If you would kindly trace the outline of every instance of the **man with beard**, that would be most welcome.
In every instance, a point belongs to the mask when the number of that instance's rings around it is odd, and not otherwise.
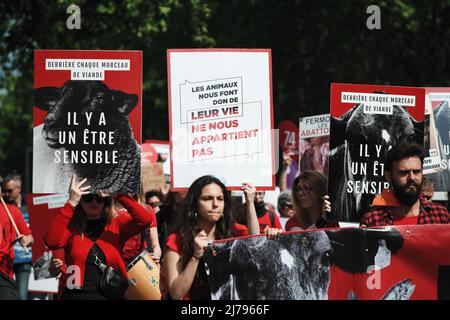
[[[440,205],[433,203],[421,195],[423,173],[422,169],[424,156],[422,147],[416,143],[408,141],[402,141],[388,151],[385,164],[385,178],[390,183],[394,193],[400,204],[398,207],[387,207],[375,208],[364,215],[360,223],[360,227],[374,227],[392,225],[433,224],[447,224],[449,220],[449,215],[446,208]]]
[[[260,228],[260,233],[265,233],[267,228],[271,228],[282,229],[280,221],[278,215],[272,210],[266,207],[266,203],[264,201],[265,191],[256,191],[255,198],[254,202]]]

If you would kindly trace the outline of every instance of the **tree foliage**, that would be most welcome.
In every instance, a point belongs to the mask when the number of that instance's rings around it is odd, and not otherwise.
[[[25,172],[25,149],[32,146],[33,49],[51,49],[116,50],[125,49],[144,50],[143,95],[143,139],[168,139],[166,48],[218,47],[223,48],[272,48],[274,106],[276,123],[285,119],[297,120],[299,116],[327,113],[329,109],[329,90],[331,82],[369,83],[399,85],[432,86],[450,86],[449,73],[450,1],[417,1],[397,0],[371,1],[340,1],[214,0],[133,0],[113,1],[83,0],[75,2],[81,9],[81,30],[68,30],[66,26],[67,15],[66,10],[73,1],[61,0],[50,2],[18,0],[0,4],[0,32],[2,36],[0,62],[0,175],[14,169]],[[381,30],[369,30],[366,26],[367,6],[377,4],[381,9]]]

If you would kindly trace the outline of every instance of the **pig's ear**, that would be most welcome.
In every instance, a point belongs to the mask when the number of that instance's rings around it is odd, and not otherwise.
[[[134,94],[128,94],[121,91],[116,90],[112,90],[112,99],[118,103],[118,111],[124,115],[128,115],[134,108],[137,105],[138,101],[138,96]]]
[[[54,105],[58,98],[60,93],[60,88],[54,87],[42,87],[34,90],[34,102],[35,106],[43,110],[49,111],[48,110]]]

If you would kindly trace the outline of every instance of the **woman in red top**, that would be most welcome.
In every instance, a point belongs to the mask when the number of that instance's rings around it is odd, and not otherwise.
[[[95,263],[97,258],[107,265],[117,270],[128,280],[125,266],[120,253],[124,242],[131,237],[145,230],[150,225],[150,216],[144,207],[128,196],[122,195],[114,197],[128,211],[113,218],[112,198],[102,193],[99,195],[89,194],[90,186],[83,186],[87,179],[83,180],[77,184],[74,177],[71,183],[70,196],[69,200],[54,219],[44,239],[48,247],[53,250],[64,248],[65,262],[67,266],[67,279],[61,298],[65,300],[106,300],[107,298],[99,286],[102,273]]]
[[[305,170],[295,179],[293,183],[292,198],[294,206],[296,212],[294,217],[288,220],[285,227],[286,231],[339,227],[338,221],[333,220],[329,220],[327,215],[331,212],[331,203],[327,200],[330,198],[326,195],[327,185],[327,178],[320,172]]]
[[[232,219],[230,210],[231,204],[230,195],[224,184],[218,179],[212,176],[203,176],[195,181],[190,187],[185,199],[185,205],[182,218],[176,232],[170,235],[167,240],[166,251],[163,260],[163,268],[162,275],[167,292],[172,299],[210,299],[210,293],[203,267],[200,261],[209,242],[220,239],[228,238],[250,234],[259,234],[259,226],[254,205],[255,187],[248,183],[244,183],[242,189],[245,195],[247,210],[247,220],[248,230],[245,226],[235,223]]]

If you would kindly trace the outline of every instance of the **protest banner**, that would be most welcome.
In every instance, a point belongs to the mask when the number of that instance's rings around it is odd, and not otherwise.
[[[168,81],[171,165],[171,188],[175,190],[188,188],[195,179],[206,174],[215,175],[224,182],[229,189],[234,190],[240,189],[243,182],[250,182],[262,189],[273,189],[275,185],[274,169],[275,157],[273,135],[273,119],[271,69],[271,51],[267,49],[171,49],[167,50],[168,69]]]
[[[299,118],[299,163],[299,171],[300,173],[306,170],[312,170],[328,175],[328,170],[329,152],[330,148],[329,144],[330,138],[330,115],[328,114],[306,117]]]
[[[384,163],[387,151],[403,139],[409,139],[423,146],[424,130],[424,120],[425,88],[399,87],[375,85],[331,84],[330,114],[331,112],[330,134],[329,185],[328,191],[335,215],[339,221],[354,221],[359,222],[363,214],[369,211],[370,206],[375,196],[381,194],[383,190],[389,188],[389,184],[384,177]]]
[[[110,193],[138,193],[140,189],[140,162],[142,86],[142,51],[87,51],[37,50],[35,54],[34,105],[33,176],[33,193],[67,193],[72,175],[76,174],[80,179],[87,178],[92,192],[102,191]]]
[[[205,267],[212,299],[217,300],[446,300],[450,299],[450,226],[446,225],[410,225],[371,229],[350,228],[344,229],[329,229],[282,233],[278,239],[269,239],[263,235],[252,236],[216,241],[205,249]]]
[[[426,88],[427,95],[430,101],[433,111],[432,115],[433,115],[438,137],[438,146],[433,150],[429,149],[431,153],[433,151],[440,155],[440,171],[433,173],[435,184],[435,191],[442,192],[450,192],[450,166],[449,168],[450,153],[450,88]],[[431,129],[429,133],[432,133]]]

